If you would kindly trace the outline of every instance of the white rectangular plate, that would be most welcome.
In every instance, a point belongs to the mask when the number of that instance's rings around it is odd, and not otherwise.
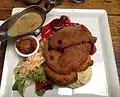
[[[56,18],[58,18],[62,15],[67,15],[73,22],[77,22],[78,23],[83,24],[88,27],[92,34],[97,37],[96,48],[97,46],[97,51],[92,57],[93,61],[94,59],[94,64],[92,67],[92,77],[90,81],[84,86],[73,90],[68,88],[59,88],[57,87],[52,90],[47,91],[44,96],[45,97],[57,97],[61,95],[67,96],[66,95],[78,97],[119,97],[120,95],[119,91],[120,91],[119,83],[118,78],[115,61],[112,45],[110,32],[109,29],[107,14],[105,10],[98,10],[70,9],[54,9],[49,13],[48,12],[47,16],[46,20],[44,24],[48,23],[52,20]],[[20,96],[17,92],[13,92],[12,90],[12,86],[14,82],[14,76],[13,71],[15,67],[19,60],[19,58],[15,51],[14,50],[14,41],[8,41],[8,43],[5,58],[4,66],[3,70],[3,74],[1,84],[1,97],[20,97]],[[37,97],[34,92],[34,85],[33,85],[29,87],[28,87],[25,92],[25,97]],[[19,12],[23,10],[23,8],[15,8],[12,14]]]

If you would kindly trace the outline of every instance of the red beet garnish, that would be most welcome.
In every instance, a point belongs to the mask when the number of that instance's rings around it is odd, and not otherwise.
[[[36,89],[38,90],[42,88],[40,82],[36,82],[35,85]]]
[[[90,31],[87,29],[88,28],[83,25],[80,25],[81,29],[84,31]]]
[[[96,51],[97,50],[95,45],[92,45],[92,49],[90,53],[90,55],[93,55]]]
[[[54,30],[58,30],[62,28],[63,28],[64,24],[64,22],[62,21],[59,20],[61,19],[54,19],[51,23],[51,28]]]
[[[60,18],[60,19],[64,24],[69,22],[70,21],[68,17],[64,15],[63,14]]]
[[[36,89],[45,89],[49,86],[52,86],[53,84],[53,82],[52,81],[47,79],[44,83],[40,82],[36,82],[35,85]]]
[[[53,34],[53,30],[51,28],[51,23],[48,24],[42,28],[41,33],[42,40],[41,38],[42,41],[44,38],[48,38],[49,36]]]

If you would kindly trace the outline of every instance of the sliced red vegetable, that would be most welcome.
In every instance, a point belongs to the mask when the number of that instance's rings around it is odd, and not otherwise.
[[[75,26],[80,26],[80,28],[84,31],[90,31],[87,29],[88,28],[83,25],[78,23],[74,23],[70,21],[70,19],[66,16],[64,15],[60,17],[60,19],[58,19],[58,18],[53,20],[42,28],[41,35],[42,39],[41,40],[47,39],[49,36],[53,35],[54,31],[54,30],[58,30],[64,28],[62,27]]]
[[[38,82],[35,83],[36,90],[37,89],[46,89],[53,85],[53,82],[47,79],[44,83]]]
[[[69,22],[70,21],[68,17],[66,15],[62,15],[60,18],[60,22],[61,20],[64,24]]]
[[[85,27],[85,26],[81,24],[80,26],[83,31],[90,31],[86,28],[88,27]]]
[[[92,49],[90,53],[90,55],[93,55],[96,51],[97,50],[95,45],[92,45]]]
[[[59,19],[54,19],[51,23],[51,28],[54,30],[58,30],[64,27],[64,21],[63,21]]]
[[[50,23],[46,25],[42,28],[41,33],[42,40],[41,38],[42,41],[44,38],[48,38],[52,33],[53,35],[53,30],[51,28],[51,23]]]
[[[36,90],[42,89],[41,84],[40,82],[36,82],[35,84]]]

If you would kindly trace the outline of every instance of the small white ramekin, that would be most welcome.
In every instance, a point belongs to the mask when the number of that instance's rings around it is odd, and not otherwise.
[[[29,57],[35,54],[35,52],[36,54],[39,49],[39,45],[40,47],[39,41],[36,37],[32,35],[27,35],[29,36],[24,36],[20,39],[30,38],[32,38],[36,41],[37,45],[35,50],[33,50],[35,51],[29,54],[24,54],[19,51],[16,46],[16,42],[15,45],[15,50],[19,56],[24,57]],[[16,41],[20,41],[21,40],[19,39]]]

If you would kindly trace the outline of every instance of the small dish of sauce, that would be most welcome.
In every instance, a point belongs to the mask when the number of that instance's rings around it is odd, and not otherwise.
[[[26,36],[22,37],[16,41],[15,45],[15,49],[18,54],[19,55],[23,57],[28,57],[34,54],[38,51],[39,47],[39,42],[37,38],[35,36],[29,35],[30,36]]]

